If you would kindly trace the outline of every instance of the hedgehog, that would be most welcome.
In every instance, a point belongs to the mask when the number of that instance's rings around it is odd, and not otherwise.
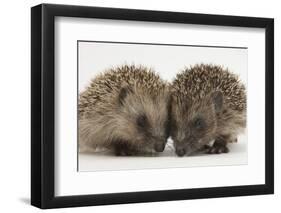
[[[246,124],[246,91],[245,87],[236,74],[230,72],[228,69],[218,65],[208,64],[198,64],[185,69],[176,76],[171,85],[171,138],[173,139],[175,151],[178,156],[193,155],[199,152],[214,153],[225,153],[229,152],[228,143],[237,142],[237,136],[244,131]]]
[[[80,150],[99,149],[107,149],[112,151],[118,156],[124,156],[162,152],[164,150],[169,133],[169,103],[170,97],[168,83],[161,79],[160,76],[151,69],[143,66],[129,65],[125,65],[108,69],[90,81],[90,85],[79,95],[78,111],[79,121],[79,146]]]

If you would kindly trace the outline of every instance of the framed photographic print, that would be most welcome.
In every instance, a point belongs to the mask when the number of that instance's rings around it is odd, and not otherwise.
[[[31,184],[31,204],[41,208],[52,208],[97,205],[146,202],[267,194],[274,193],[274,20],[269,18],[246,17],[110,8],[42,4],[31,8],[31,93],[32,97]]]

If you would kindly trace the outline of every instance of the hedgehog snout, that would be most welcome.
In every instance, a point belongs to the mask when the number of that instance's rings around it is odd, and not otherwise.
[[[176,154],[180,157],[184,156],[186,153],[186,151],[184,147],[177,147],[176,150]]]
[[[185,155],[190,156],[188,155],[192,155],[197,149],[196,140],[193,136],[191,136],[187,138],[189,139],[185,139],[181,141],[174,141],[175,151],[176,154],[181,157]]]
[[[166,142],[164,141],[159,141],[155,143],[154,146],[154,150],[157,152],[163,152],[165,148]]]
[[[191,146],[187,145],[189,146],[178,147],[177,146],[175,151],[178,156],[181,157],[185,155],[189,156],[195,154],[193,153],[197,150],[195,149]]]

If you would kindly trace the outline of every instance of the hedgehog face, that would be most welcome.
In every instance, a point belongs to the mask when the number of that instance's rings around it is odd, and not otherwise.
[[[215,136],[217,125],[217,113],[222,109],[223,101],[222,92],[215,92],[208,97],[198,100],[192,100],[188,98],[181,98],[181,100],[172,104],[171,132],[171,136],[174,142],[175,151],[178,156],[190,155],[201,149],[212,140]]]
[[[129,141],[133,144],[138,147],[139,150],[152,151],[159,152],[163,152],[169,135],[168,108],[168,93],[164,91],[155,97],[148,93],[136,87],[127,87],[129,86],[121,88],[119,95],[119,108],[118,112],[119,120],[123,120],[123,124],[120,125],[121,130],[123,125],[126,130],[122,131],[122,137],[127,141]]]

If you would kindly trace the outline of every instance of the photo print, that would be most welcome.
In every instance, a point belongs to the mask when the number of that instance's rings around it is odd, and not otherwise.
[[[79,40],[77,44],[78,64],[78,98],[77,102],[78,136],[78,172],[115,170],[145,169],[208,166],[240,165],[247,164],[247,47],[204,46],[194,45],[133,43],[94,41],[85,41]]]

